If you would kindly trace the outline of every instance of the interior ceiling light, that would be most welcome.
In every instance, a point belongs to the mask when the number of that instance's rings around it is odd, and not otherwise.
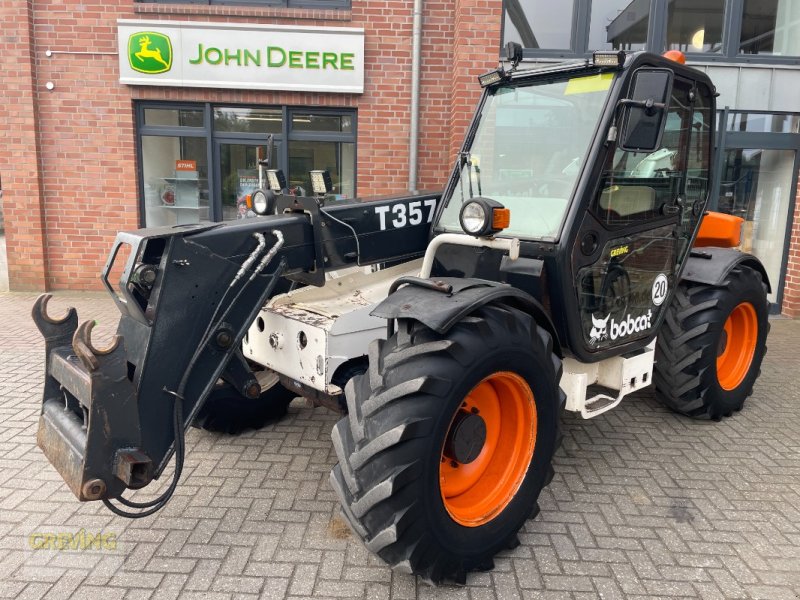
[[[705,31],[701,28],[692,35],[691,42],[692,47],[698,50],[703,50],[704,44],[704,37]]]

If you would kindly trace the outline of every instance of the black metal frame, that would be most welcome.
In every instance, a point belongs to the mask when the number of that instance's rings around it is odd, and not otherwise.
[[[282,144],[277,159],[279,168],[288,169],[289,141],[341,142],[354,144],[354,196],[357,196],[358,134],[358,116],[356,108],[322,108],[302,106],[280,106],[226,103],[134,101],[135,127],[135,142],[137,166],[137,183],[140,226],[145,227],[145,210],[142,141],[142,136],[203,137],[207,140],[209,215],[211,221],[222,221],[220,168],[217,149],[219,143],[263,144],[266,140],[266,134],[234,132],[214,132],[213,109],[218,108],[280,108],[282,115],[281,133],[275,135],[275,139]],[[308,112],[320,115],[346,115],[352,118],[352,133],[329,132],[293,132],[291,126],[292,115],[299,112]],[[156,108],[176,110],[189,108],[203,110],[203,127],[177,126],[149,126],[144,124],[144,109]]]
[[[693,62],[712,63],[800,65],[800,56],[758,55],[739,54],[738,50],[743,19],[744,0],[726,0],[723,16],[723,47],[721,53],[687,52],[687,59]],[[594,49],[588,47],[592,0],[574,0],[570,41],[570,48],[566,50],[542,49],[524,49],[524,58],[577,58],[589,55]],[[665,50],[668,12],[666,0],[649,0],[648,34],[645,50],[659,54]],[[505,0],[501,24],[504,29],[506,18]],[[501,35],[501,52],[505,37],[505,31]]]

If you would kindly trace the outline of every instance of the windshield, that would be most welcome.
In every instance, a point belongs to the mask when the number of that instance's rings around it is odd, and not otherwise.
[[[462,203],[474,196],[488,197],[500,202],[511,211],[511,224],[502,234],[530,238],[553,238],[557,235],[612,82],[613,73],[567,77],[557,80],[550,79],[522,87],[500,86],[486,99],[472,145],[468,153],[462,155],[459,177],[438,223],[439,228],[449,231],[462,232],[459,222],[459,213]]]

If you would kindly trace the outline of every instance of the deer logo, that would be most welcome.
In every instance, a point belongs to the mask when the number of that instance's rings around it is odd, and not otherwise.
[[[592,315],[592,320],[593,326],[590,332],[590,343],[595,344],[608,338],[607,327],[610,315],[608,315],[603,319],[599,319]]]
[[[154,32],[139,32],[131,35],[128,41],[128,61],[131,68],[136,71],[148,74],[156,74],[165,72],[170,70],[172,65],[172,45],[168,36]]]

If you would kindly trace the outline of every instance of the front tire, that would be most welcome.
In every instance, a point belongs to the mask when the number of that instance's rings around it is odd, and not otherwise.
[[[560,440],[559,417],[565,399],[558,386],[562,364],[554,354],[551,336],[527,314],[504,305],[488,305],[458,323],[443,336],[414,321],[399,321],[397,333],[387,341],[377,340],[371,344],[369,371],[348,384],[346,392],[349,414],[334,426],[332,437],[339,461],[331,473],[331,482],[339,496],[346,519],[368,547],[396,570],[415,574],[435,583],[449,578],[464,583],[467,571],[492,568],[494,554],[517,544],[517,532],[528,518],[538,513],[537,496],[552,478],[552,457]]]
[[[230,383],[221,382],[216,385],[192,422],[193,427],[212,432],[224,433],[230,435],[238,435],[248,430],[256,430],[281,419],[287,414],[288,406],[297,395],[279,383],[276,376],[261,381],[263,391],[257,399],[251,399],[244,396]]]
[[[719,420],[741,409],[746,399],[752,392],[766,349],[766,340],[770,327],[768,321],[769,306],[761,273],[741,264],[732,270],[721,285],[717,286],[687,282],[681,283],[668,310],[657,341],[654,374],[657,399],[672,410],[694,418]]]

